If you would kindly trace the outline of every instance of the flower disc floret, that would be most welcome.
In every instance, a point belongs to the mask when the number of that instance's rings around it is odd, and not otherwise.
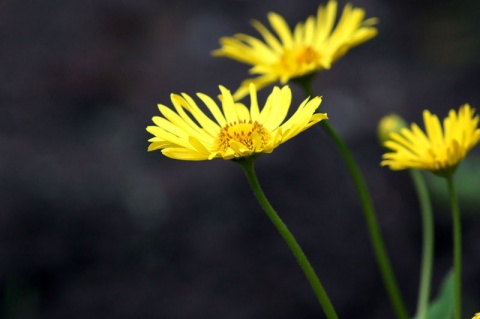
[[[266,146],[271,137],[269,132],[262,125],[257,122],[243,120],[238,123],[237,122],[229,123],[221,130],[214,143],[214,148],[222,151],[226,151],[235,144],[243,145],[245,147],[249,150],[261,150]]]
[[[180,95],[172,94],[171,98],[175,111],[164,105],[158,105],[162,116],[152,117],[155,126],[148,126],[147,131],[154,135],[150,140],[149,151],[161,150],[164,155],[173,159],[186,160],[209,160],[215,158],[232,159],[246,157],[263,153],[270,153],[278,146],[320,121],[328,118],[326,114],[320,113],[315,113],[321,102],[320,96],[304,100],[290,118],[285,121],[291,104],[291,90],[287,85],[282,88],[274,87],[261,111],[258,104],[256,87],[251,83],[249,90],[251,103],[249,108],[243,104],[235,102],[229,90],[220,85],[221,109],[214,100],[205,94],[197,93],[198,97],[210,111],[211,117],[207,116],[190,96],[184,93]]]
[[[384,145],[392,151],[383,155],[382,166],[388,166],[394,170],[399,170],[412,168],[431,171],[439,175],[444,175],[452,173],[467,154],[480,140],[480,129],[478,128],[479,116],[474,114],[476,109],[471,108],[468,103],[460,107],[458,113],[450,109],[448,117],[444,119],[443,129],[437,116],[432,114],[427,110],[423,111],[423,115],[426,132],[422,131],[414,122],[409,129],[405,128],[401,129],[399,133],[390,133],[390,139]]]
[[[373,26],[378,20],[374,18],[364,20],[365,10],[358,8],[354,8],[349,4],[344,7],[341,17],[335,25],[337,13],[337,1],[330,0],[326,6],[319,6],[316,16],[310,16],[303,22],[298,23],[292,31],[283,17],[273,12],[268,14],[268,20],[274,33],[258,21],[254,20],[252,24],[262,37],[262,40],[246,34],[237,34],[231,37],[224,37],[220,39],[221,48],[213,51],[213,56],[227,57],[252,66],[249,73],[260,75],[255,78],[245,80],[234,94],[236,100],[248,95],[249,83],[254,83],[258,89],[279,81],[284,85],[291,79],[301,77],[325,69],[329,69],[334,62],[345,54],[350,49],[372,38],[377,34],[377,30]]]

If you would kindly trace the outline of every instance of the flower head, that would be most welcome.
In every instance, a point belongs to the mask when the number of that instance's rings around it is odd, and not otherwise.
[[[276,36],[261,23],[255,20],[251,24],[259,32],[264,41],[245,34],[237,34],[232,37],[220,38],[221,48],[212,52],[214,56],[227,57],[253,66],[250,70],[250,74],[260,74],[257,78],[245,80],[234,94],[234,99],[239,99],[248,94],[249,83],[254,83],[258,89],[279,81],[284,85],[291,79],[301,77],[325,69],[329,69],[332,63],[342,56],[351,48],[368,40],[377,34],[377,30],[373,26],[378,19],[371,19],[363,20],[365,13],[363,9],[353,8],[350,4],[346,5],[340,19],[334,28],[337,11],[337,1],[330,0],[326,6],[319,6],[316,17],[311,15],[305,22],[298,23],[292,32],[283,17],[275,13],[268,13],[268,19]]]
[[[406,128],[401,129],[399,133],[390,133],[390,140],[383,144],[392,151],[383,155],[382,166],[388,166],[394,170],[399,170],[411,168],[431,171],[439,175],[450,174],[465,157],[470,150],[480,141],[479,116],[474,116],[475,111],[468,103],[460,107],[458,113],[454,110],[450,110],[448,117],[444,119],[443,125],[443,129],[437,116],[432,114],[427,110],[423,111],[423,116],[426,130],[425,134],[414,122],[410,129]]]
[[[396,114],[390,114],[383,117],[380,121],[378,125],[377,131],[377,135],[379,140],[382,144],[388,140],[391,133],[396,132],[400,132],[401,129],[407,126],[406,122],[402,118]]]
[[[197,94],[198,98],[205,104],[213,117],[213,120],[201,110],[190,96],[184,93],[180,95],[172,94],[171,98],[175,111],[164,105],[159,104],[159,109],[162,115],[153,117],[154,126],[148,126],[146,130],[155,136],[150,139],[149,151],[161,150],[164,155],[173,159],[186,160],[204,160],[216,158],[230,159],[246,157],[262,153],[270,153],[277,147],[321,120],[327,119],[327,114],[315,113],[321,102],[321,98],[317,97],[303,101],[296,111],[288,120],[284,122],[290,107],[292,97],[290,88],[286,86],[282,88],[275,87],[261,110],[258,105],[256,87],[252,84],[250,88],[250,109],[243,104],[235,102],[229,90],[220,85],[222,110],[219,108],[212,98],[202,93]]]
[[[480,319],[480,313],[476,313],[472,319]]]

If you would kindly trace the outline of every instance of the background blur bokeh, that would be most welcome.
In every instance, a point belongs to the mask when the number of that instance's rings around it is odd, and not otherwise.
[[[158,113],[156,103],[170,105],[169,94],[175,92],[218,94],[219,83],[234,90],[247,75],[247,66],[227,59],[212,58],[209,53],[218,47],[218,38],[240,32],[256,34],[249,22],[253,17],[265,23],[267,11],[279,12],[292,25],[317,11],[318,1],[184,0],[171,1],[149,0],[48,1],[3,0],[0,6],[0,316],[7,319],[26,318],[277,318],[321,318],[323,314],[308,284],[287,247],[256,203],[240,168],[228,161],[184,162],[164,158],[160,152],[146,153],[149,135],[144,129]],[[412,315],[415,309],[420,257],[421,227],[415,195],[407,172],[393,172],[379,166],[382,150],[376,141],[376,125],[381,117],[394,111],[409,121],[420,121],[424,107],[444,117],[448,110],[467,102],[480,109],[480,1],[404,1],[354,0],[353,5],[365,8],[368,16],[380,18],[378,37],[354,49],[315,79],[314,91],[325,98],[321,107],[350,146],[369,185],[397,277]],[[374,261],[358,198],[337,150],[327,136],[310,129],[258,161],[257,172],[266,193],[305,250],[342,318],[394,318]],[[477,147],[457,175],[464,229],[464,270],[465,318],[480,310],[480,159]],[[443,182],[435,177],[428,179],[434,196],[437,246],[433,290],[434,295],[451,264],[450,220]],[[301,91],[293,86],[295,105],[304,99]]]

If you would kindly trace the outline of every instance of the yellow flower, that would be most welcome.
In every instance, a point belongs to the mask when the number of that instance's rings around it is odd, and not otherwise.
[[[383,117],[380,121],[378,125],[377,131],[377,135],[381,144],[389,140],[390,133],[395,132],[399,132],[403,128],[407,126],[406,122],[399,116],[395,114],[391,114]]]
[[[159,110],[163,116],[156,116],[152,119],[156,126],[148,126],[146,130],[155,136],[150,139],[149,151],[161,150],[164,155],[171,158],[181,160],[209,160],[215,158],[231,159],[251,156],[262,153],[270,153],[278,146],[320,121],[328,118],[326,114],[315,113],[321,102],[320,97],[304,100],[293,115],[288,120],[284,122],[290,107],[292,96],[290,88],[286,86],[282,88],[275,87],[267,99],[261,111],[257,101],[257,91],[253,84],[249,87],[251,103],[249,109],[243,104],[235,102],[229,90],[220,85],[222,110],[217,105],[211,97],[201,93],[197,93],[198,98],[206,105],[215,120],[210,119],[197,105],[191,97],[184,93],[180,95],[172,94],[171,98],[175,111],[164,105],[159,104]]]
[[[469,104],[462,105],[457,114],[454,110],[450,110],[448,117],[444,119],[443,129],[437,116],[432,114],[427,110],[423,111],[423,116],[426,129],[426,135],[414,122],[410,129],[406,128],[401,129],[399,133],[391,133],[390,138],[384,145],[393,151],[383,155],[382,166],[388,166],[394,170],[399,170],[411,168],[430,171],[440,175],[450,174],[465,157],[470,150],[480,141],[479,116],[474,114],[476,109],[471,108]]]
[[[480,313],[476,313],[474,317],[471,319],[480,319]]]
[[[337,2],[332,0],[325,6],[319,6],[316,18],[312,15],[304,22],[298,23],[292,32],[283,17],[275,13],[268,13],[268,19],[277,36],[273,34],[261,23],[255,20],[251,24],[259,32],[264,41],[245,34],[237,34],[232,37],[220,38],[221,48],[212,52],[214,56],[227,57],[253,66],[250,70],[250,74],[260,74],[257,78],[244,80],[234,95],[234,99],[239,99],[248,94],[249,83],[254,83],[258,90],[277,81],[285,84],[291,79],[301,77],[325,69],[329,69],[334,62],[346,53],[349,49],[370,39],[377,34],[377,30],[372,26],[378,21],[374,18],[363,20],[365,13],[363,9],[353,7],[349,4],[345,6],[342,15],[335,28],[333,28],[337,13]]]

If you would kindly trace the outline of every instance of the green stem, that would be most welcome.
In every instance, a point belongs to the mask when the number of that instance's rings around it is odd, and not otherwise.
[[[267,215],[287,244],[292,252],[308,280],[324,312],[328,319],[338,319],[338,317],[333,306],[330,301],[328,296],[310,263],[303,251],[292,234],[273,208],[266,197],[257,179],[254,168],[254,163],[255,159],[251,157],[247,157],[236,161],[242,166],[244,170],[249,183],[254,194]]]
[[[352,155],[344,142],[327,121],[321,121],[320,124],[326,131],[334,141],[345,161],[350,174],[359,194],[369,232],[371,242],[384,284],[395,312],[398,319],[408,319],[409,317],[391,266],[377,220],[371,198],[361,173],[354,160]],[[294,79],[294,82],[302,87],[307,97],[312,97],[311,84],[313,77],[308,76],[304,78]]]
[[[394,275],[383,240],[375,213],[370,195],[360,171],[357,166],[351,154],[346,145],[336,132],[332,128],[326,120],[320,123],[336,144],[340,151],[347,165],[351,176],[359,194],[363,208],[364,214],[369,232],[371,242],[384,284],[393,306],[396,314],[399,319],[407,319],[409,318]]]
[[[453,173],[446,175],[448,187],[449,197],[451,203],[453,224],[453,248],[454,270],[454,319],[461,319],[462,307],[462,276],[461,278],[462,270],[462,259],[461,226],[460,215],[458,202],[454,187]]]
[[[428,309],[430,293],[432,273],[433,263],[434,237],[433,215],[430,201],[427,187],[421,172],[417,170],[411,169],[410,174],[416,190],[420,205],[421,211],[423,230],[423,242],[421,268],[419,291],[417,305],[416,319],[426,319]]]

